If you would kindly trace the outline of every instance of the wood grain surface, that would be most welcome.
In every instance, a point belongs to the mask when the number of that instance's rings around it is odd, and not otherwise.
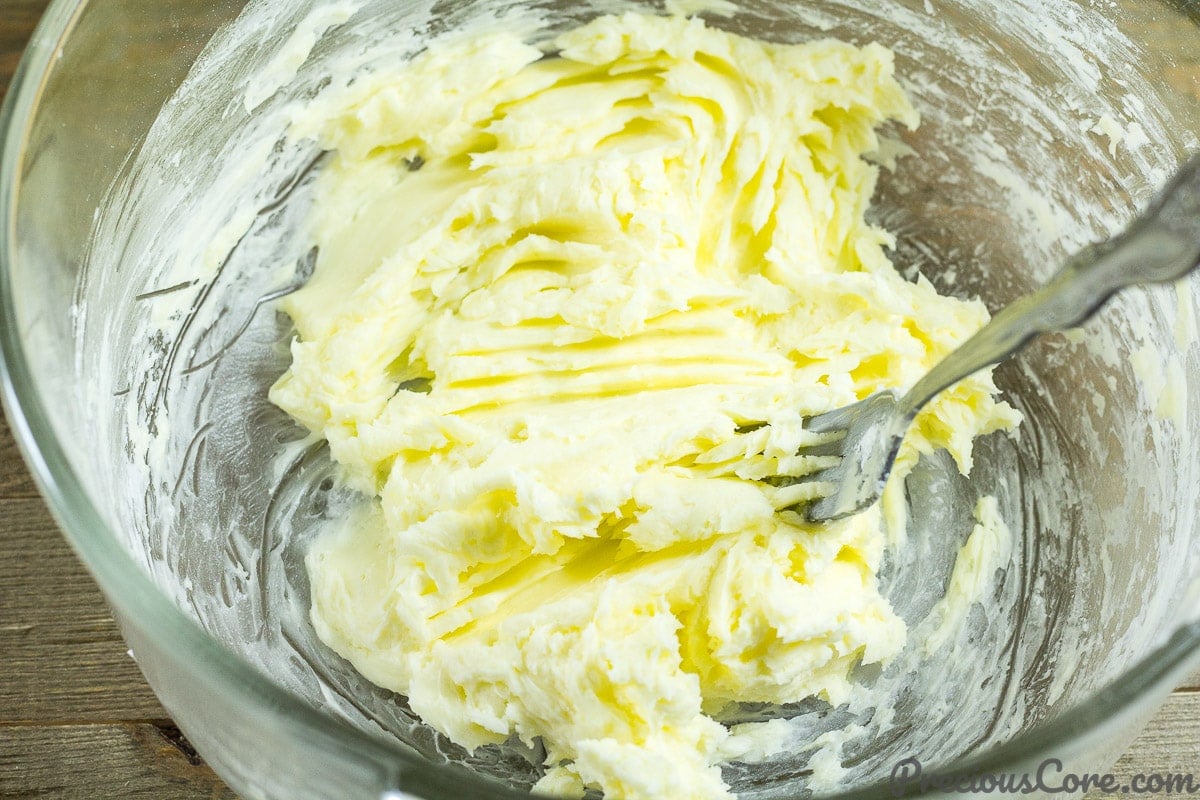
[[[156,800],[224,800],[235,796],[203,762],[171,722],[140,675],[98,590],[64,541],[38,495],[4,419],[0,417],[0,799],[81,800],[117,798]],[[1121,778],[1139,773],[1200,771],[1200,677],[1196,675],[1177,691],[1113,770]],[[4,91],[47,0],[0,0],[0,97]]]

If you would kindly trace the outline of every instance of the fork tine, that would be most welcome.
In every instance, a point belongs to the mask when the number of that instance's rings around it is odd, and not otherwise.
[[[832,494],[837,488],[837,482],[812,480],[812,476],[806,476],[793,483],[779,488],[775,494],[775,505],[777,510],[791,510],[803,515],[810,505]]]
[[[805,430],[815,433],[830,433],[838,431],[845,431],[870,398],[863,400],[810,417],[805,424]]]
[[[807,478],[819,473],[838,467],[841,463],[842,457],[838,455],[819,456],[803,453],[789,458],[783,458],[779,459],[780,475],[789,476],[796,479]]]
[[[797,452],[797,455],[808,457],[842,457],[845,445],[845,430],[841,435],[834,438],[827,439],[812,445],[802,445]]]
[[[803,516],[813,504],[835,493],[840,485],[843,473],[843,460],[824,457],[818,460],[817,468],[810,472],[794,477],[776,476],[765,481],[778,489],[774,495],[774,504],[778,510],[792,510]]]
[[[806,467],[814,467],[810,473],[792,478],[785,475],[765,479],[776,488],[775,499],[777,509],[795,511],[811,522],[827,522],[845,517],[871,504],[878,497],[883,478],[889,470],[900,438],[889,439],[892,423],[887,422],[896,404],[895,394],[881,391],[859,402],[806,419],[805,431],[811,433],[816,441],[799,447],[794,462],[781,460],[779,466],[795,467],[793,474]]]

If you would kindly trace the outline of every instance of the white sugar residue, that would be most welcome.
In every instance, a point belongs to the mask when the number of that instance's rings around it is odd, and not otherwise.
[[[1030,185],[1029,180],[1010,167],[1007,159],[990,158],[981,154],[976,163],[977,170],[980,175],[989,179],[1005,191],[1012,205],[1020,214],[1024,221],[1031,223],[1047,242],[1058,238],[1070,225],[1070,220],[1063,210],[1052,203],[1048,196]]]
[[[1145,130],[1139,122],[1133,121],[1128,124],[1125,129],[1125,145],[1132,151],[1150,144],[1150,140]]]

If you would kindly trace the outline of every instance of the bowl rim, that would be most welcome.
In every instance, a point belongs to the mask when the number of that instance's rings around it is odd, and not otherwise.
[[[401,768],[400,796],[439,797],[444,792],[513,799],[530,796],[461,766],[429,763],[384,735],[368,733],[321,711],[274,683],[259,669],[207,633],[159,589],[125,549],[89,497],[51,425],[44,398],[38,394],[16,324],[18,304],[13,292],[12,270],[17,258],[15,250],[15,213],[20,182],[18,167],[39,95],[58,50],[91,0],[51,0],[17,67],[0,111],[0,320],[0,392],[10,428],[42,496],[65,538],[101,587],[108,602],[166,646],[196,655],[197,673],[211,683],[233,687],[301,727],[293,732],[383,764],[394,763]],[[964,776],[1029,774],[1028,767],[1057,748],[1066,751],[1115,721],[1130,723],[1163,700],[1181,677],[1200,662],[1200,620],[1180,625],[1171,637],[1105,686],[1045,722],[999,746],[925,774],[934,788],[883,781],[833,795],[819,795],[826,800],[873,800],[880,797],[934,797],[947,795],[940,782]]]

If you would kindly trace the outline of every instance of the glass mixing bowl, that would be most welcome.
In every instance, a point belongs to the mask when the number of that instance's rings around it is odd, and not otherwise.
[[[343,22],[314,27],[307,2],[56,0],[37,31],[3,109],[0,172],[0,288],[5,401],[13,428],[61,526],[102,587],[149,682],[201,754],[245,798],[522,797],[535,774],[517,748],[487,748],[470,755],[418,722],[401,699],[369,685],[312,638],[301,554],[314,532],[354,500],[333,487],[328,457],[265,399],[265,388],[287,367],[288,324],[271,303],[304,278],[309,261],[296,231],[320,153],[280,138],[289,101],[319,92],[330,57],[348,53],[361,64],[414,53],[432,39],[498,17],[537,36],[637,2],[366,2]],[[1048,778],[1107,769],[1174,685],[1200,661],[1195,575],[1200,467],[1196,304],[1200,283],[1126,293],[1081,332],[1049,338],[998,371],[998,382],[1026,418],[1019,436],[984,439],[970,480],[955,478],[940,457],[927,458],[906,486],[912,530],[884,567],[882,588],[911,627],[917,628],[943,591],[976,495],[996,494],[1016,549],[987,605],[974,608],[954,649],[928,658],[913,647],[879,675],[862,676],[889,691],[891,713],[805,704],[781,710],[812,735],[856,725],[860,735],[841,753],[846,798],[941,792],[934,786],[887,781],[903,758],[917,757],[929,775],[1029,773],[1053,758]],[[948,292],[980,296],[994,309],[1044,280],[1066,253],[1121,226],[1197,143],[1200,121],[1200,14],[1193,3],[948,0],[890,2],[750,0],[710,23],[774,41],[829,36],[888,45],[924,122],[916,133],[890,131],[888,152],[903,157],[882,178],[874,216],[897,235],[896,263]],[[726,776],[742,797],[805,796],[811,752],[792,752],[761,765],[731,765]],[[281,48],[310,45],[308,59],[281,58]]]

